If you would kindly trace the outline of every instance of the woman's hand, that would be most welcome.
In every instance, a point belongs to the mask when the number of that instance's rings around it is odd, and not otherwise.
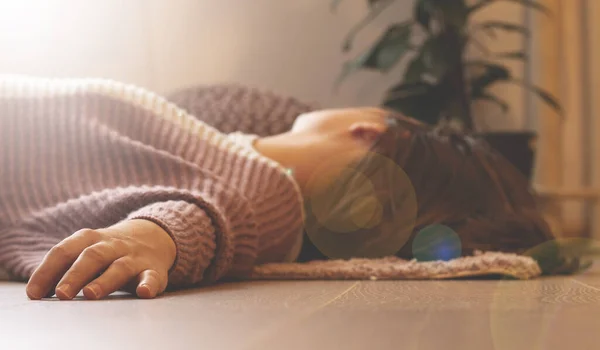
[[[77,232],[52,248],[29,280],[26,291],[29,299],[40,299],[55,294],[61,300],[73,299],[83,288],[83,295],[88,299],[101,299],[114,292],[123,289],[133,292],[140,298],[154,298],[165,290],[168,280],[168,272],[175,260],[176,248],[172,239],[161,227],[150,221],[144,220],[125,221],[105,229],[94,230],[86,229]]]

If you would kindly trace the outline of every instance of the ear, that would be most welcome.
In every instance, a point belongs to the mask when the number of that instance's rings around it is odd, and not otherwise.
[[[382,135],[386,131],[386,126],[382,124],[373,122],[356,122],[349,127],[349,131],[353,138],[366,143],[370,145]]]

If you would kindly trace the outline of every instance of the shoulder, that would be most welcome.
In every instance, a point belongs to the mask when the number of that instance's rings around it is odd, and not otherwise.
[[[281,133],[289,130],[298,115],[314,110],[318,108],[316,104],[304,102],[297,98],[281,93],[276,93],[266,89],[253,86],[233,83],[221,83],[223,84],[201,85],[192,86],[180,89],[167,96],[169,100],[195,117],[225,133],[240,132],[266,136]]]

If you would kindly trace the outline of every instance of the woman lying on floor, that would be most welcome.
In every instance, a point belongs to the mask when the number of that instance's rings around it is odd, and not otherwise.
[[[300,115],[289,132],[263,137],[221,133],[152,93],[114,82],[83,80],[44,80],[16,77],[0,79],[0,129],[3,133],[0,151],[0,263],[15,279],[28,280],[27,295],[33,300],[56,294],[59,299],[71,299],[82,290],[87,299],[100,299],[117,290],[128,290],[143,298],[154,298],[166,289],[211,283],[225,278],[245,276],[256,264],[319,258],[378,257],[395,254],[410,259],[416,232],[432,224],[442,224],[457,234],[460,254],[469,255],[475,250],[521,252],[553,238],[535,207],[525,179],[503,159],[483,145],[461,136],[432,130],[412,120],[373,108],[323,110]]]

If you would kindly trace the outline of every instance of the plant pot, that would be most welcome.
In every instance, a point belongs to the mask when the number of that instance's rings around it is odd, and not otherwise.
[[[530,131],[498,131],[494,132],[484,132],[475,134],[475,136],[484,140],[492,147],[500,153],[530,180],[532,180],[535,156],[535,149],[537,137],[537,133]]]

